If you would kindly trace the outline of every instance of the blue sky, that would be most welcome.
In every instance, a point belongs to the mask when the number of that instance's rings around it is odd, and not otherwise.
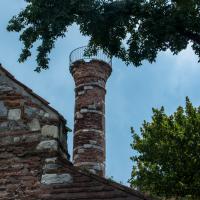
[[[200,65],[197,58],[190,48],[182,52],[177,56],[173,56],[170,52],[160,53],[155,64],[150,64],[146,62],[139,69],[132,66],[127,66],[118,59],[113,59],[113,72],[107,84],[106,109],[106,140],[107,148],[106,173],[107,177],[113,176],[116,181],[122,181],[125,185],[131,174],[131,169],[133,164],[130,160],[130,156],[134,154],[130,147],[131,139],[130,127],[133,126],[138,133],[143,120],[151,121],[152,107],[158,108],[164,105],[167,113],[170,114],[174,112],[179,105],[185,106],[185,97],[188,95],[195,106],[200,106],[200,94],[199,90],[200,86]],[[74,83],[69,71],[69,55],[72,50],[76,48],[87,44],[88,38],[84,37],[80,34],[77,26],[75,25],[70,28],[66,38],[58,40],[55,47],[50,56],[51,60],[50,65],[50,69],[39,74],[33,71],[37,64],[34,59],[35,51],[33,50],[33,57],[23,64],[17,62],[22,46],[18,39],[18,33],[10,33],[6,31],[6,27],[9,20],[13,15],[18,13],[25,5],[24,0],[0,0],[0,61],[4,67],[8,70],[19,80],[31,88],[37,93],[44,98],[68,120],[68,126],[73,129],[74,97]],[[70,154],[72,151],[72,133],[68,139]]]

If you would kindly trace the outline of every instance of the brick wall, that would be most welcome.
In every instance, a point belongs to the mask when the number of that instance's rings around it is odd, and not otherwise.
[[[99,175],[104,176],[105,172],[105,106],[106,82],[112,71],[111,66],[106,63],[102,61],[94,60],[89,61],[91,62],[77,61],[71,66],[71,72],[74,78],[76,87],[75,90],[75,108],[74,131],[73,160],[75,166],[77,166],[88,169],[91,172],[95,173]]]
[[[64,150],[67,151],[66,134],[66,126],[65,128],[66,121],[55,111],[50,107],[46,101],[34,93],[28,88],[16,80],[11,74],[1,67],[0,70],[0,132],[7,132],[8,137],[9,139],[9,132],[26,131],[39,131],[43,137],[52,138],[57,139],[61,143]]]
[[[0,200],[81,200],[86,199],[94,200],[105,199],[148,200],[139,194],[125,187],[84,171],[84,172],[78,167],[73,166],[68,159],[68,154],[66,150],[66,141],[65,134],[66,132],[65,121],[59,113],[49,106],[45,100],[35,94],[28,88],[24,85],[16,80],[13,76],[0,66]],[[83,144],[83,147],[74,152],[75,163],[81,163],[81,158],[90,164],[85,166],[101,175],[105,172],[100,164],[104,164],[105,154],[104,135],[105,131],[104,114],[105,83],[112,69],[104,63],[93,61],[88,64],[82,63],[83,64],[77,72],[82,69],[84,73],[73,73],[77,79],[76,100],[76,112],[75,135],[75,148]],[[90,70],[90,77],[83,77],[85,73],[84,70]]]

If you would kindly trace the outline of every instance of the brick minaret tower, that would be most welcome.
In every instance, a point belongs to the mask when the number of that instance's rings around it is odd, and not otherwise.
[[[107,79],[108,79],[112,71],[111,64],[111,60],[107,57],[101,52],[98,52],[95,57],[86,58],[84,55],[84,51],[85,47],[81,47],[73,51],[70,56],[70,71],[75,81],[76,88],[75,89],[75,104],[74,127],[74,134],[73,155],[73,159],[74,165],[88,170],[93,173],[103,176],[105,175],[105,98],[106,90],[105,88]]]

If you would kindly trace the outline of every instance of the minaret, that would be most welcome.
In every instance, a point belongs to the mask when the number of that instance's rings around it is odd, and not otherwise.
[[[74,79],[76,88],[75,89],[75,104],[74,127],[73,154],[73,161],[74,165],[90,171],[91,172],[103,176],[105,175],[105,106],[106,82],[110,75],[112,71],[111,64],[111,59],[105,55],[100,51],[93,57],[85,57],[84,53],[85,51],[85,46],[80,48],[76,49],[70,54],[70,71]]]

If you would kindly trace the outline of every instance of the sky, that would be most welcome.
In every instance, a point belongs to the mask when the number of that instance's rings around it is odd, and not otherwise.
[[[131,172],[133,164],[130,159],[135,153],[129,145],[132,141],[130,129],[132,125],[138,134],[139,130],[144,120],[151,121],[152,111],[152,107],[159,108],[163,105],[167,114],[172,114],[179,105],[185,106],[185,98],[187,95],[195,106],[200,106],[200,92],[198,92],[200,87],[200,65],[198,62],[198,58],[193,52],[189,46],[186,50],[182,51],[179,55],[175,56],[169,51],[159,53],[156,63],[150,64],[146,61],[139,69],[132,66],[127,66],[121,61],[117,59],[113,58],[113,72],[107,83],[106,110],[106,177],[113,177],[113,179],[126,185],[128,180],[131,176]],[[36,53],[33,48],[33,56],[26,62],[22,64],[17,62],[22,46],[20,42],[18,33],[10,33],[6,31],[6,27],[12,16],[16,14],[26,6],[23,0],[0,0],[0,63],[20,81],[25,84],[38,94],[50,102],[50,105],[60,112],[68,120],[68,126],[73,130],[74,104],[74,82],[69,70],[69,55],[72,50],[81,46],[87,45],[88,38],[81,35],[77,26],[73,25],[68,31],[64,39],[59,39],[50,55],[50,69],[42,72],[39,74],[33,71],[36,66],[35,57]],[[72,156],[72,133],[70,133],[68,139],[69,151]]]

